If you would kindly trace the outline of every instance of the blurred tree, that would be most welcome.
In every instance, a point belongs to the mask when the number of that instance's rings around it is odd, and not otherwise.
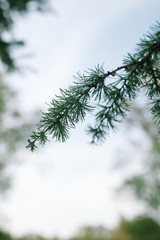
[[[33,150],[37,147],[36,142],[43,146],[48,140],[48,134],[58,141],[65,141],[69,136],[69,129],[74,128],[76,123],[84,120],[87,113],[94,110],[95,126],[89,126],[87,133],[91,135],[92,137],[91,143],[97,143],[103,141],[110,129],[115,129],[117,122],[119,122],[126,116],[126,112],[130,109],[129,103],[135,99],[138,94],[140,89],[143,89],[150,103],[150,109],[158,126],[160,127],[160,68],[160,23],[157,23],[146,36],[143,37],[134,53],[127,56],[123,61],[123,65],[111,71],[104,72],[104,68],[99,66],[83,74],[78,73],[74,83],[74,84],[65,90],[60,89],[61,95],[52,100],[47,113],[43,113],[42,118],[38,126],[38,130],[33,132],[30,139],[28,140],[29,144],[26,146]]]
[[[18,14],[24,15],[25,14],[31,12],[29,11],[37,10],[43,12],[49,9],[49,0],[15,0],[17,1],[11,0],[0,0],[0,57],[1,61],[6,67],[8,71],[14,70],[16,67],[16,62],[13,56],[13,52],[12,50],[16,47],[24,45],[24,41],[14,39],[13,35],[13,31],[15,22],[17,15]]]
[[[134,149],[135,154],[132,158],[137,158],[136,153],[141,152],[141,159],[138,159],[139,173],[134,173],[130,174],[130,176],[125,179],[123,184],[121,188],[124,191],[129,190],[127,191],[131,192],[138,201],[142,201],[145,205],[148,213],[155,217],[160,219],[159,215],[160,209],[160,147],[159,140],[157,137],[157,133],[158,129],[154,122],[152,116],[148,112],[146,108],[139,106],[135,105],[132,110],[128,116],[126,123],[127,123],[125,130],[128,135],[132,136],[131,132],[134,132],[139,127],[139,135],[142,136],[138,139],[134,136],[136,144],[132,145]]]
[[[42,237],[43,236],[30,234],[16,239],[17,240],[46,240],[46,238]]]
[[[0,197],[5,190],[10,186],[10,180],[9,165],[13,162],[15,162],[15,155],[20,146],[20,144],[24,144],[23,140],[25,139],[28,130],[30,129],[31,125],[24,120],[24,119],[20,113],[17,109],[17,107],[15,103],[15,93],[3,82],[3,78],[4,77],[0,76]]]
[[[113,240],[159,240],[160,232],[160,227],[158,223],[154,220],[150,218],[144,217],[138,217],[131,221],[127,221],[123,219],[121,221],[119,225],[116,229],[112,231],[111,238]]]
[[[13,239],[10,234],[0,229],[0,240],[13,240]]]
[[[77,234],[77,235],[69,239],[70,240],[109,240],[109,231],[105,228],[102,226],[98,226],[94,227],[90,226],[86,226],[86,227],[81,228]]]

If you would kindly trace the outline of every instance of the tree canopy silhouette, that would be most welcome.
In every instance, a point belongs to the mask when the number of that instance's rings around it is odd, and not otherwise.
[[[13,32],[14,26],[16,19],[17,14],[25,15],[24,14],[28,13],[32,10],[44,11],[48,9],[49,4],[49,0],[25,0],[21,1],[7,0],[0,0],[0,59],[8,71],[16,70],[17,66],[16,61],[14,58],[13,53],[13,49],[16,47],[22,46],[24,45],[24,41],[15,39],[13,36]]]

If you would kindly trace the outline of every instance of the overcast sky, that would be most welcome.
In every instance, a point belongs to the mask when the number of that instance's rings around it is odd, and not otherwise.
[[[22,51],[18,51],[18,55],[32,53],[30,58],[19,61],[35,71],[26,71],[21,75],[15,74],[9,77],[9,81],[12,87],[18,91],[18,104],[24,113],[29,115],[40,109],[44,111],[48,108],[45,103],[49,103],[54,95],[59,93],[59,88],[65,88],[72,83],[73,77],[78,71],[82,72],[99,64],[103,64],[106,72],[122,64],[123,57],[134,49],[139,40],[142,36],[159,17],[160,1],[156,0],[84,0],[54,0],[53,5],[55,12],[43,15],[37,13],[31,14],[25,18],[18,18],[15,30],[15,35],[26,40],[26,48]],[[3,212],[7,218],[6,227],[15,234],[19,235],[31,232],[49,236],[56,235],[66,237],[71,235],[80,227],[86,225],[97,225],[102,224],[108,227],[114,226],[122,214],[127,217],[135,215],[139,210],[139,206],[135,204],[134,208],[123,199],[115,197],[113,189],[121,182],[120,174],[110,170],[116,158],[118,148],[124,147],[125,141],[121,141],[123,137],[120,133],[114,133],[102,146],[94,147],[88,144],[89,139],[84,133],[84,124],[78,126],[76,130],[72,130],[70,138],[67,142],[62,144],[51,142],[44,148],[32,154],[27,150],[20,149],[18,157],[23,160],[23,164],[14,169],[14,186],[10,193],[9,197],[3,204]]]

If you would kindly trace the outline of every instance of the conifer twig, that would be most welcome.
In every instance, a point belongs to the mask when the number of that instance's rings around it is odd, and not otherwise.
[[[57,99],[53,99],[47,113],[44,113],[39,125],[38,131],[33,133],[31,139],[26,147],[32,150],[36,147],[35,144],[38,140],[43,146],[48,139],[46,134],[50,134],[58,140],[65,141],[68,136],[68,129],[75,126],[76,123],[84,119],[85,114],[94,108],[88,104],[93,96],[100,104],[103,100],[103,104],[99,105],[99,111],[95,114],[96,118],[96,128],[89,127],[88,133],[91,133],[93,138],[92,143],[96,139],[104,138],[105,129],[114,128],[115,123],[119,121],[118,116],[123,118],[128,108],[128,100],[133,100],[137,94],[138,88],[143,87],[147,88],[147,94],[152,102],[152,106],[151,110],[155,117],[160,119],[160,109],[158,109],[158,100],[152,99],[155,91],[155,95],[160,94],[160,86],[158,85],[157,78],[160,78],[159,70],[157,66],[160,60],[159,51],[160,53],[160,33],[159,29],[160,25],[159,22],[157,27],[154,27],[159,30],[153,34],[147,35],[148,39],[143,39],[138,46],[137,53],[132,55],[128,54],[128,58],[125,59],[123,65],[105,73],[102,67],[98,67],[94,70],[90,70],[89,75],[83,75],[79,74],[74,85],[69,87],[68,90],[61,90],[61,96],[58,96]],[[114,77],[116,74],[116,80],[109,84],[106,84],[105,80],[109,77]],[[152,82],[144,84],[143,80],[148,79],[148,75],[154,81]],[[159,115],[155,112],[159,110]],[[103,122],[107,119],[106,123]],[[152,87],[154,83],[155,87]],[[122,70],[123,72],[119,74]]]

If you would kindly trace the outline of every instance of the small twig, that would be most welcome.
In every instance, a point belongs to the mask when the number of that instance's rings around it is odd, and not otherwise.
[[[152,76],[153,77],[155,86],[159,86],[157,82],[157,78],[153,69],[151,65],[150,61],[148,61],[148,66]]]
[[[118,92],[112,103],[108,108],[106,112],[101,120],[97,128],[97,131],[101,125],[106,118],[107,118],[108,114],[113,107],[113,106],[118,98],[122,89],[123,89],[126,84],[126,83],[131,75],[137,70],[139,66],[143,66],[145,64],[143,63],[149,62],[149,58],[150,59],[152,54],[154,51],[155,50],[160,47],[160,42],[159,42],[153,46],[153,47],[149,52],[141,61],[137,61],[133,63],[127,65],[121,66],[111,72],[107,72],[109,73],[105,74],[105,78],[120,70],[124,69],[128,71],[128,67],[136,65],[131,71],[129,74],[128,78],[126,79],[121,87]],[[153,76],[154,76],[154,79],[157,85],[156,77],[155,77],[153,69],[151,68]]]
[[[138,61],[118,67],[112,71],[111,72],[109,71],[102,76],[98,78],[98,80],[94,83],[89,84],[87,89],[85,91],[81,92],[77,98],[78,101],[93,88],[96,88],[99,83],[104,82],[105,79],[110,76],[115,76],[115,74],[119,71],[124,69],[124,70],[128,71],[129,69],[129,67],[135,66],[130,72],[127,79],[124,82],[124,83],[117,94],[117,95],[112,103],[109,107],[109,110],[112,108],[119,95],[120,91],[123,89],[126,84],[127,81],[132,74],[137,70],[139,66],[143,66],[150,58],[155,50],[160,48],[160,41],[153,46],[149,52],[142,60]],[[48,132],[52,127],[59,123],[66,112],[70,107],[73,103],[71,101],[71,103],[67,108],[64,113],[59,115],[57,118],[57,120],[52,123],[49,127],[44,130],[44,133]],[[35,142],[39,140],[40,139],[40,135],[36,137],[35,138],[33,141],[28,140],[29,144],[25,147],[27,148],[35,144]],[[104,116],[100,123],[102,123],[106,117],[109,111],[107,110],[107,111]]]

